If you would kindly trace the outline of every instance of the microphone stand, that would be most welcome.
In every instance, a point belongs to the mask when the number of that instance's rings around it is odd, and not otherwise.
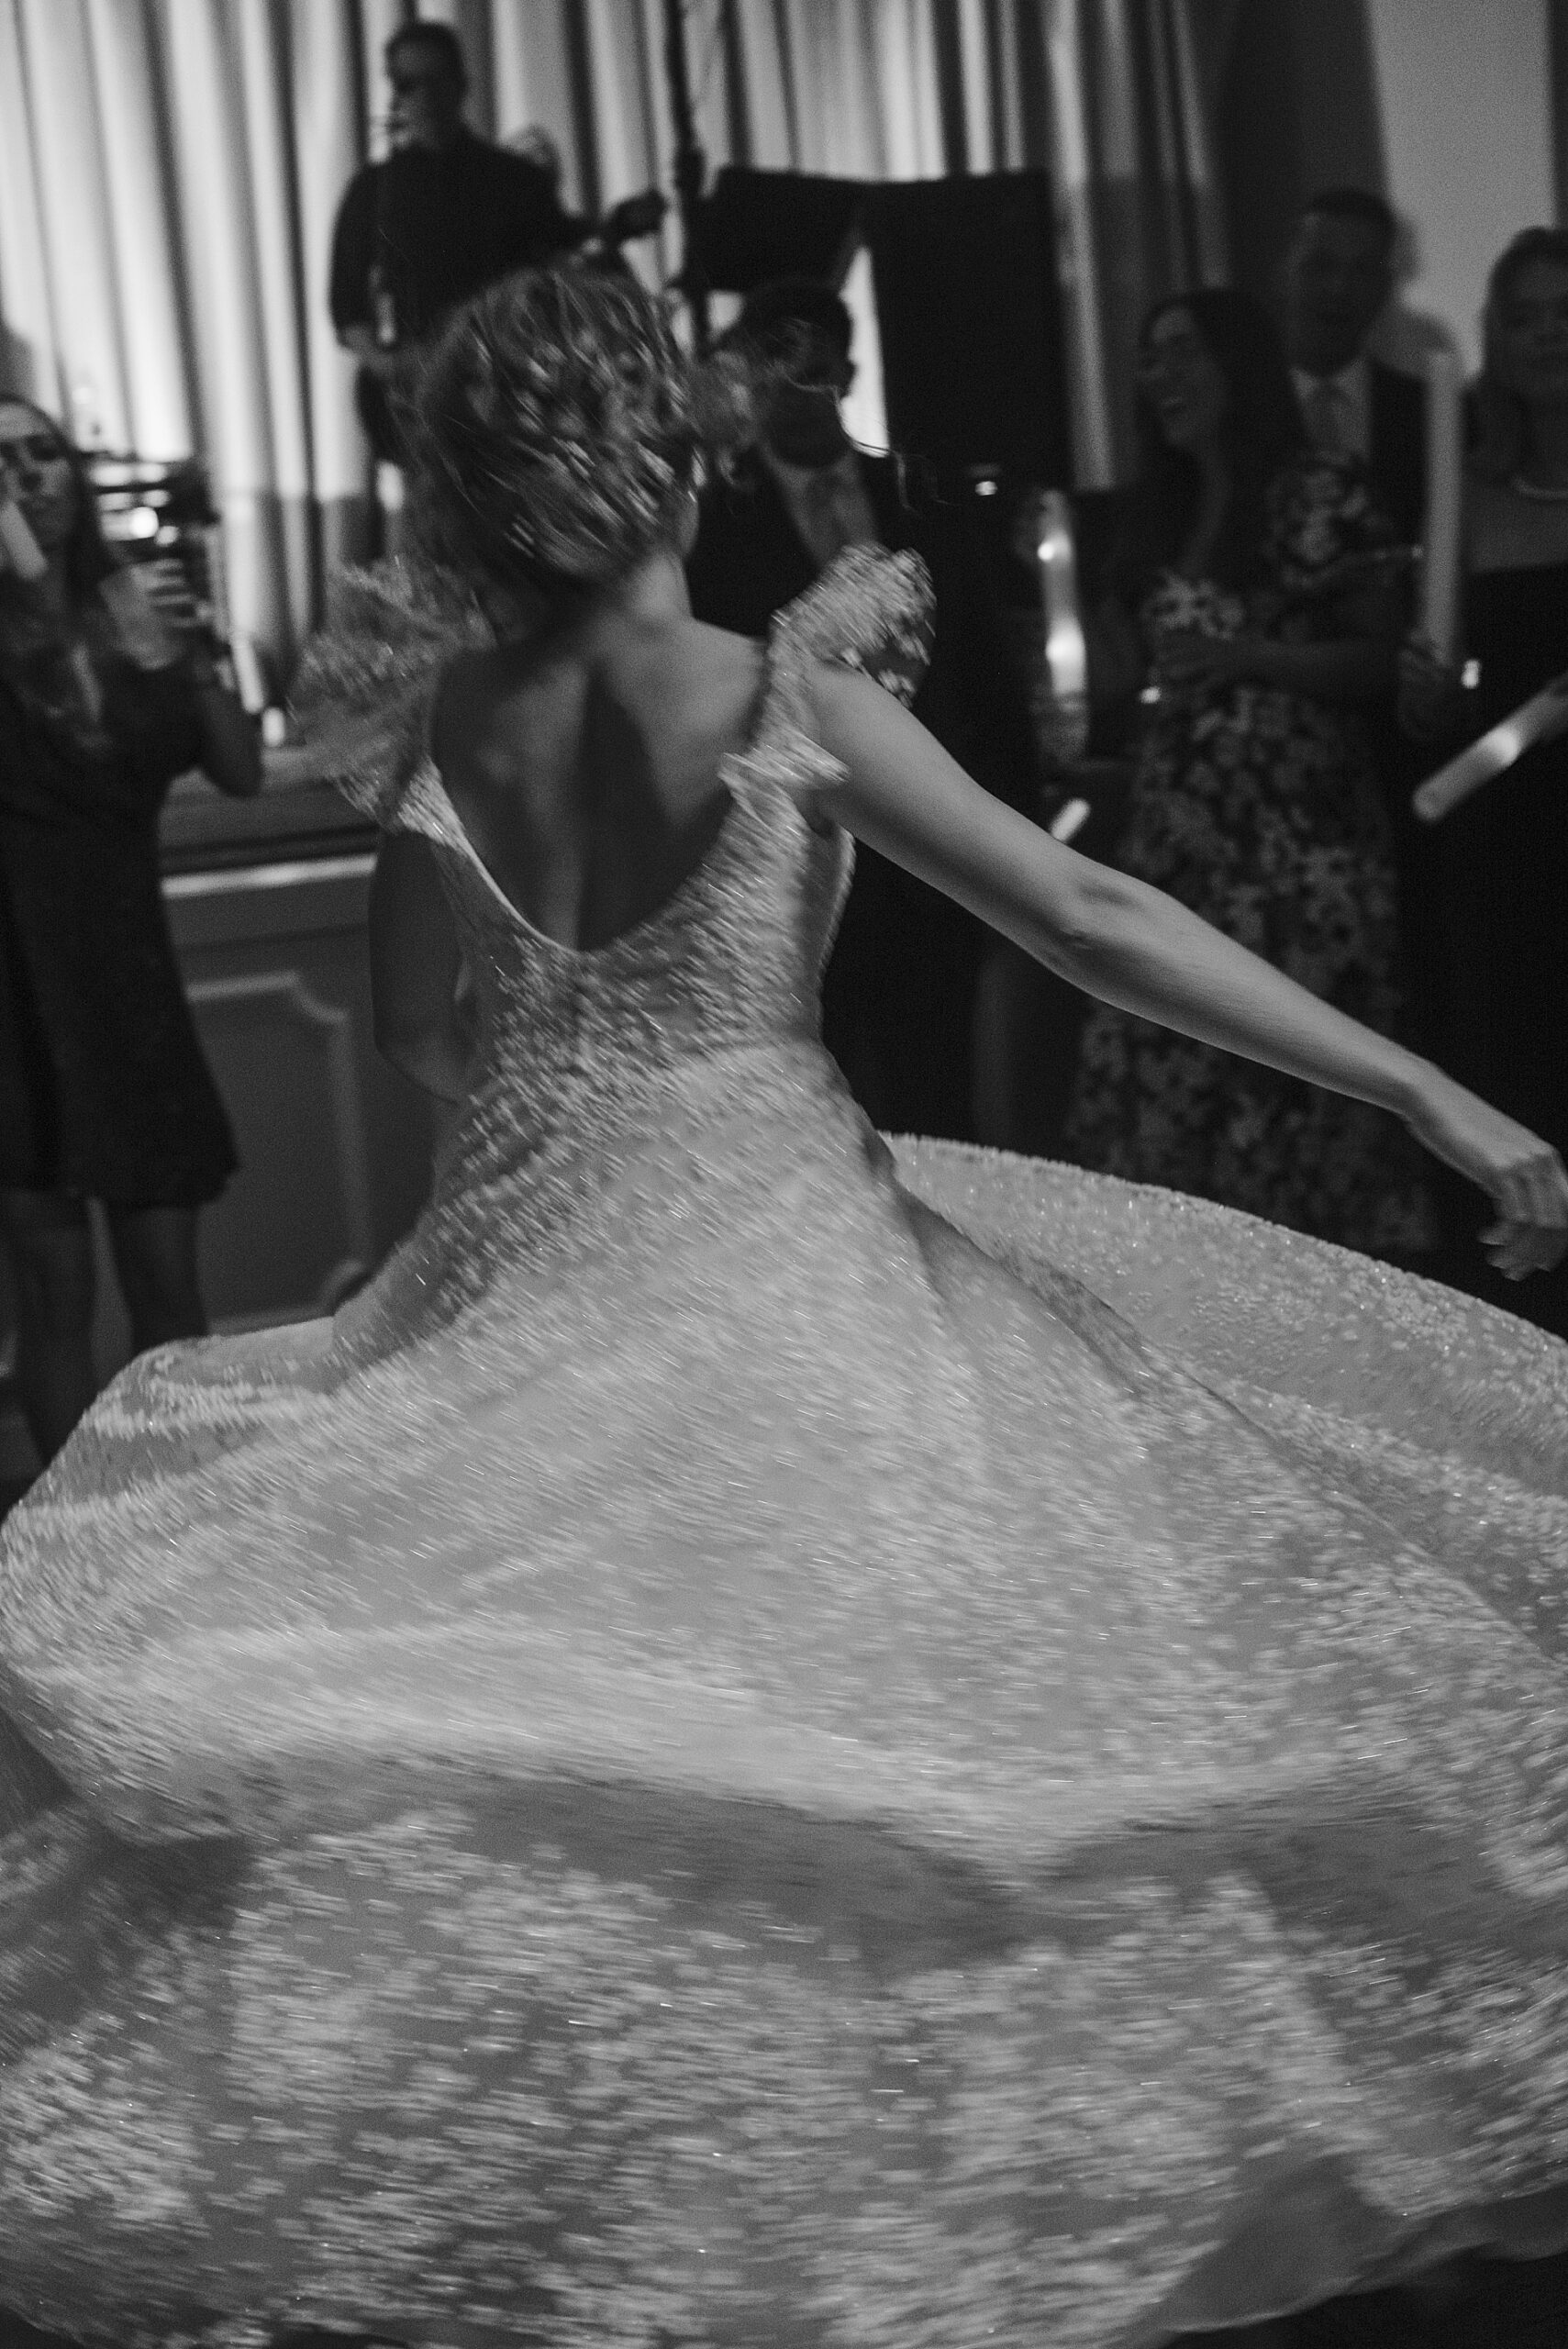
[[[706,172],[706,157],[696,135],[684,26],[684,0],[663,0],[665,61],[674,138],[674,179],[682,225],[683,266],[676,281],[686,301],[691,317],[695,349],[699,357],[706,353],[710,341],[708,287],[702,254],[701,211]]]

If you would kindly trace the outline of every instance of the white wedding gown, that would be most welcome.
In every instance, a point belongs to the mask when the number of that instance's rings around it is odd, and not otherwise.
[[[778,623],[767,698],[713,849],[661,912],[599,951],[572,952],[528,928],[480,866],[421,748],[420,712],[452,625],[373,579],[314,666],[314,695],[352,744],[358,802],[433,840],[483,1005],[483,1067],[421,1221],[373,1285],[328,1322],[164,1349],[130,1365],[6,1528],[0,1549],[0,2307],[86,2342],[245,2343],[294,2325],[341,2324],[423,2343],[841,2343],[844,2349],[1108,2349],[1283,2309],[1416,2271],[1451,2247],[1568,2243],[1568,1347],[1471,1301],[1222,1209],[1041,1164],[873,1135],[817,1040],[816,985],[849,865],[844,836],[807,827],[794,794],[833,770],[805,728],[800,664],[818,654],[906,676],[923,618],[916,567],[857,552]]]

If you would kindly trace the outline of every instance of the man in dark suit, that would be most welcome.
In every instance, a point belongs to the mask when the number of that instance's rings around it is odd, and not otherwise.
[[[1392,209],[1379,195],[1358,188],[1333,188],[1312,196],[1302,209],[1284,264],[1284,331],[1291,373],[1314,444],[1358,457],[1366,465],[1376,497],[1406,544],[1420,537],[1424,502],[1426,440],[1424,388],[1418,379],[1384,364],[1367,352],[1367,341],[1392,293],[1397,225]]]
[[[932,655],[914,711],[974,779],[1012,805],[1033,814],[1039,779],[1024,695],[1005,650],[995,595],[961,510],[915,490],[900,460],[857,451],[844,430],[839,404],[852,380],[851,314],[833,289],[807,280],[778,280],[751,295],[726,341],[751,365],[762,388],[759,440],[728,475],[710,485],[687,572],[695,617],[750,636],[764,636],[775,612],[806,590],[843,548],[859,542],[917,550],[930,568],[937,604]],[[973,1139],[973,1028],[976,984],[987,936],[983,926],[940,894],[863,847],[824,986],[824,1037],[870,1117],[883,1129]]]

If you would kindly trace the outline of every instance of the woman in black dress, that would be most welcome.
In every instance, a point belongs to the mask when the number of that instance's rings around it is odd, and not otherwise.
[[[1568,668],[1568,231],[1535,228],[1515,239],[1492,270],[1485,319],[1485,360],[1474,394],[1480,438],[1467,479],[1464,652],[1479,664],[1477,687],[1469,693],[1418,643],[1406,650],[1400,710],[1407,728],[1444,757],[1493,726]],[[1568,739],[1537,747],[1442,820],[1435,839],[1443,981],[1441,1060],[1462,1082],[1484,1074],[1489,1097],[1560,1147],[1568,1140],[1568,1063],[1562,1041],[1568,1012]],[[1470,1196],[1457,1202],[1451,1278],[1568,1337],[1568,1274],[1561,1267],[1527,1290],[1496,1281],[1473,1240],[1478,1216]]]
[[[0,562],[0,1213],[16,1288],[18,1387],[37,1453],[49,1460],[95,1392],[90,1340],[95,1278],[87,1202],[102,1201],[137,1350],[206,1330],[195,1254],[197,1209],[218,1194],[235,1163],[228,1123],[196,1041],[163,912],[158,870],[157,815],[172,778],[197,764],[225,791],[246,796],[260,787],[260,754],[246,714],[222,685],[183,613],[161,618],[105,546],[83,461],[43,411],[9,396],[0,400],[0,496],[43,562],[31,579],[11,559]]]

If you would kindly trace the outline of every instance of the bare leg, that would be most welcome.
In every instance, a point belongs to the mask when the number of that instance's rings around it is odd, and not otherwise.
[[[91,1231],[84,1201],[61,1194],[7,1191],[0,1194],[0,1219],[12,1261],[16,1297],[17,1350],[17,1378],[23,1411],[41,1465],[61,1447],[98,1388],[91,1341],[95,1281]]]
[[[106,1211],[116,1268],[131,1321],[133,1348],[136,1353],[178,1340],[206,1335],[209,1325],[200,1290],[196,1252],[197,1212],[194,1208],[172,1207],[122,1208],[110,1206]]]

